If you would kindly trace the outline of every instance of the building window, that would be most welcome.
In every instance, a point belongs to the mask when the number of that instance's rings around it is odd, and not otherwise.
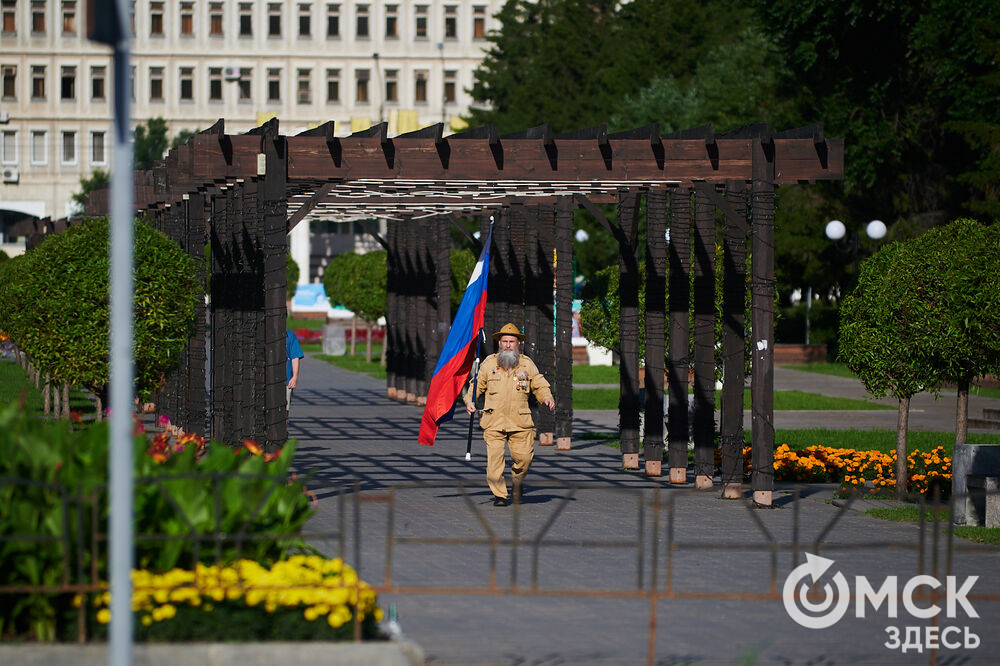
[[[418,5],[415,9],[415,37],[418,39],[427,39],[428,12],[428,5]]]
[[[162,37],[164,34],[164,23],[163,18],[164,6],[162,2],[151,2],[150,17],[150,32],[151,36],[158,36]]]
[[[268,37],[281,37],[281,4],[277,3],[268,3]]]
[[[45,3],[36,0],[31,3],[32,17],[32,34],[39,35],[46,33],[46,22]]]
[[[249,37],[253,35],[252,26],[252,15],[253,5],[250,3],[241,3],[239,7],[239,35],[242,37]]]
[[[456,99],[457,81],[457,72],[454,70],[448,70],[444,72],[444,95],[443,95],[445,103],[455,103]]]
[[[0,79],[2,79],[0,86],[3,99],[12,101],[16,99],[17,88],[16,83],[17,65],[3,65],[0,69]]]
[[[222,101],[222,68],[214,67],[209,69],[209,101]]]
[[[385,102],[398,102],[398,70],[385,70]]]
[[[311,37],[311,6],[307,4],[299,4],[298,23],[298,35],[301,37]]]
[[[424,70],[415,71],[415,103],[427,103],[427,86],[428,72]]]
[[[74,35],[77,33],[76,22],[76,4],[75,0],[67,0],[62,3],[62,31],[64,35]]]
[[[300,104],[311,104],[311,69],[298,69],[297,74],[297,102]]]
[[[398,38],[398,5],[386,5],[385,8],[386,13],[385,20],[385,37],[392,39]]]
[[[150,67],[149,71],[150,89],[149,101],[163,101],[164,97],[163,84],[164,67]]]
[[[91,150],[90,161],[92,165],[101,165],[106,163],[105,136],[105,132],[101,131],[91,132]]]
[[[130,68],[130,72],[129,89],[131,101],[134,102],[136,101],[136,66],[131,64]]]
[[[358,5],[356,9],[356,37],[361,38],[369,38],[369,5]]]
[[[457,36],[457,7],[453,5],[449,5],[445,7],[444,33],[445,39],[455,39]]]
[[[32,100],[43,100],[46,96],[45,84],[46,74],[46,67],[43,65],[34,65],[31,67],[32,77]]]
[[[485,39],[486,10],[486,6],[473,6],[473,39]]]
[[[5,164],[17,164],[17,132],[9,130],[4,130],[0,135],[0,163]]]
[[[209,34],[212,36],[223,36],[223,6],[221,2],[214,2],[209,4]]]
[[[238,80],[238,100],[242,102],[250,101],[252,97],[252,88],[251,84],[252,78],[252,69],[241,67],[240,70],[240,77]]]
[[[367,103],[369,100],[369,96],[368,92],[370,75],[368,69],[360,69],[356,71],[356,102],[361,103]]]
[[[181,67],[179,71],[179,87],[180,99],[183,101],[193,101],[194,75],[194,67]]]
[[[280,89],[281,91],[280,78],[281,72],[280,68],[271,68],[267,70],[268,84],[268,102],[280,102],[281,98]]]
[[[339,27],[339,20],[340,16],[339,12],[340,4],[327,4],[327,38],[335,38],[340,36]]]
[[[327,103],[339,103],[340,99],[339,89],[340,89],[340,69],[327,69],[326,72]]]
[[[4,36],[16,35],[16,0],[2,0],[2,6],[0,6],[0,13],[2,13],[2,25],[0,28]]]
[[[91,66],[91,97],[92,101],[102,101],[106,100],[106,70],[105,66]]]
[[[192,2],[182,2],[180,12],[180,34],[183,36],[193,36],[194,32],[193,23],[193,15],[194,11]]]
[[[42,130],[33,130],[31,133],[31,163],[34,165],[43,165],[47,164],[47,133]]]
[[[63,131],[61,135],[61,164],[74,164],[77,162],[76,143],[76,131]]]
[[[76,66],[64,66],[61,68],[60,91],[60,96],[61,100],[74,100],[76,97],[75,91],[76,73]]]

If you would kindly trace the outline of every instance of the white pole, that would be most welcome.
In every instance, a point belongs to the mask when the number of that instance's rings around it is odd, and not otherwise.
[[[113,167],[110,182],[110,396],[111,419],[109,455],[110,479],[110,562],[111,617],[109,641],[109,663],[113,666],[127,666],[131,663],[133,634],[131,605],[132,589],[130,577],[133,561],[133,451],[131,433],[134,376],[132,363],[133,319],[133,147],[130,132],[130,102],[129,29],[124,29],[114,49],[114,142]],[[115,0],[119,18],[130,16],[131,7],[127,0]]]

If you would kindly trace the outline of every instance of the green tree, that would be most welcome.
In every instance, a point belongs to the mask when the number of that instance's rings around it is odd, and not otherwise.
[[[909,407],[912,395],[925,390],[938,390],[941,382],[933,366],[927,364],[920,331],[928,326],[920,296],[910,289],[905,245],[892,243],[862,263],[856,288],[842,303],[839,345],[839,357],[863,383],[872,396],[880,397],[890,394],[898,400],[896,452],[896,498],[902,500],[906,498],[907,476],[907,442]]]
[[[968,392],[973,378],[1000,371],[1000,272],[1000,225],[987,226],[963,217],[944,227],[936,228],[909,242],[905,262],[907,287],[921,300],[920,320],[927,323],[914,338],[923,351],[923,360],[945,380],[957,384],[956,443],[965,443],[968,424]]]
[[[634,0],[625,4],[605,0],[555,0],[548,2],[512,0],[497,14],[502,29],[486,37],[491,46],[477,71],[471,95],[484,106],[471,109],[470,118],[473,125],[495,123],[502,133],[548,123],[559,133],[605,122],[627,95],[636,95],[657,76],[671,76],[683,82],[692,75],[697,65],[716,44],[729,41],[750,13],[745,8],[718,1],[688,3],[677,0]]]
[[[371,363],[372,353],[372,330],[378,319],[386,314],[386,262],[387,254],[384,250],[362,254],[350,252],[339,255],[328,265],[324,273],[324,284],[329,300],[341,303],[366,322],[368,330],[366,350],[366,360]]]
[[[89,177],[81,177],[80,182],[80,191],[71,196],[72,202],[78,206],[79,210],[83,210],[86,200],[87,195],[94,191],[108,187],[110,182],[110,173],[100,168],[95,168]]]
[[[286,254],[286,300],[291,300],[295,295],[300,274],[300,270],[298,265],[290,254]]]
[[[109,290],[108,285],[108,219],[98,218],[51,236],[34,249],[4,265],[0,294],[0,324],[41,371],[50,373],[54,381],[82,385],[103,397],[108,383]],[[134,356],[136,389],[141,395],[158,387],[164,377],[176,364],[194,326],[195,309],[203,294],[195,273],[193,260],[175,243],[138,219],[135,224]]]
[[[168,147],[168,133],[166,121],[161,117],[156,117],[148,120],[145,125],[141,123],[136,126],[134,133],[134,165],[137,170],[147,170],[152,168],[154,161],[162,159]]]
[[[450,315],[453,320],[457,312],[469,280],[477,262],[477,258],[470,249],[451,249],[450,254]]]
[[[170,147],[175,148],[186,144],[191,137],[198,134],[199,130],[181,129],[170,141]]]

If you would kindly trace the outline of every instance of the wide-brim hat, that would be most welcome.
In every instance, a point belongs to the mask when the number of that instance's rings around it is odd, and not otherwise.
[[[517,337],[520,341],[524,341],[525,337],[518,327],[512,323],[507,323],[498,331],[493,334],[493,340],[498,341],[503,335],[509,335]]]

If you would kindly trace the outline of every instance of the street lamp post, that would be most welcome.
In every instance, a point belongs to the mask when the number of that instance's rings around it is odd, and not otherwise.
[[[841,220],[833,220],[827,223],[824,231],[827,238],[836,242],[844,239],[847,233],[846,225]],[[865,236],[877,242],[886,236],[887,226],[880,220],[875,219],[869,222],[865,227]],[[852,255],[856,276],[858,271],[859,260],[858,255],[860,240],[859,230],[855,229],[851,235],[848,247],[844,251]]]

